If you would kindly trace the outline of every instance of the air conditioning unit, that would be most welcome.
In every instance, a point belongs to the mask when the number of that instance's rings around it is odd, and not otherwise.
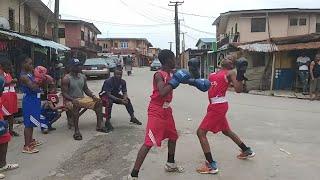
[[[2,17],[0,17],[0,29],[3,29],[10,30],[10,26],[9,22],[6,18]]]

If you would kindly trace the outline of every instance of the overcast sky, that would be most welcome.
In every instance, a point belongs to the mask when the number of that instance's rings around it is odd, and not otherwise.
[[[174,36],[174,7],[168,7],[168,0],[80,0],[60,0],[60,12],[62,18],[71,19],[80,19],[93,22],[99,28],[102,33],[99,37],[133,37],[146,38],[152,43],[154,47],[169,48],[169,41],[175,41]],[[181,29],[182,32],[186,32],[186,48],[193,48],[199,38],[210,37],[214,37],[215,29],[212,25],[213,20],[221,13],[232,10],[278,8],[320,8],[320,1],[316,0],[229,0],[216,1],[212,0],[185,0],[184,4],[178,7],[180,12],[205,16],[208,17],[202,17],[179,14],[179,19],[183,19]],[[54,0],[41,0],[53,10],[54,5]],[[193,29],[188,28],[184,26],[192,27]],[[153,25],[151,26],[143,26],[145,25]],[[199,32],[199,30],[204,32]]]

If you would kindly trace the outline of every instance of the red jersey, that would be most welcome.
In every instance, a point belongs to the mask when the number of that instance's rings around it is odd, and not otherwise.
[[[173,91],[172,91],[165,96],[166,97],[161,97],[156,83],[155,81],[155,77],[154,75],[153,82],[153,92],[151,96],[150,95],[151,99],[150,104],[156,104],[162,106],[165,102],[170,103],[172,101],[173,95]],[[159,73],[163,79],[166,85],[167,85],[169,81],[170,81],[172,77],[170,73],[160,70],[156,73]]]
[[[209,100],[213,98],[224,97],[226,96],[226,92],[229,86],[229,82],[227,76],[228,74],[228,70],[220,70],[220,71],[210,74],[209,79],[209,80],[211,83],[211,87],[208,92],[208,96]]]
[[[7,133],[1,136],[0,137],[0,144],[3,144],[9,142],[11,138],[11,136],[8,131]],[[0,121],[4,121],[3,114],[2,110],[0,110]],[[1,96],[0,97],[0,107],[2,107],[2,103]]]

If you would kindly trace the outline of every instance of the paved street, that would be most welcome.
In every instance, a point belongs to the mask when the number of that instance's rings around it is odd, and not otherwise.
[[[319,134],[320,120],[320,101],[312,102],[305,100],[290,99],[244,94],[229,93],[230,110],[228,114],[232,128],[242,137],[245,142],[255,150],[257,155],[254,159],[245,161],[238,160],[236,156],[239,152],[238,148],[228,139],[221,134],[217,135],[209,135],[214,157],[219,163],[220,173],[214,176],[200,175],[195,172],[196,167],[203,163],[204,159],[195,131],[206,111],[207,102],[206,93],[202,93],[191,87],[181,86],[175,91],[173,106],[176,123],[180,136],[177,146],[177,155],[176,160],[185,167],[186,172],[182,174],[165,174],[163,167],[167,157],[166,143],[160,148],[154,148],[148,156],[140,173],[140,180],[158,180],[162,179],[173,180],[238,180],[242,179],[255,180],[299,180],[303,179],[310,180],[319,180],[320,158],[320,138]],[[48,135],[42,135],[39,130],[35,131],[35,137],[45,142],[40,148],[40,153],[32,155],[22,154],[23,137],[14,138],[10,144],[7,160],[20,163],[21,168],[6,174],[9,180],[36,180],[40,179],[53,180],[69,180],[73,179],[90,180],[122,180],[130,171],[136,157],[137,152],[144,139],[144,127],[146,123],[146,116],[147,106],[151,92],[152,72],[147,68],[134,70],[133,76],[124,76],[127,82],[130,97],[134,105],[137,118],[143,122],[143,126],[138,127],[129,123],[129,118],[124,107],[114,106],[112,122],[116,131],[106,135],[95,132],[95,117],[93,112],[88,111],[81,118],[80,128],[83,134],[84,140],[80,142],[73,140],[72,136],[73,132],[67,129],[65,116],[55,125],[58,130]],[[91,89],[98,93],[102,85],[103,80],[91,80],[89,84]],[[22,126],[18,130],[22,135]]]

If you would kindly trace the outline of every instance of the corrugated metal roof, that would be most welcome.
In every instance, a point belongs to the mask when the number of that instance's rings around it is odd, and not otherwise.
[[[17,38],[37,44],[44,47],[49,47],[58,50],[67,51],[65,50],[70,50],[70,48],[61,44],[57,43],[53,41],[41,39],[39,38],[26,36],[13,32],[6,31],[2,30],[0,30],[0,34],[6,35],[12,37]]]

